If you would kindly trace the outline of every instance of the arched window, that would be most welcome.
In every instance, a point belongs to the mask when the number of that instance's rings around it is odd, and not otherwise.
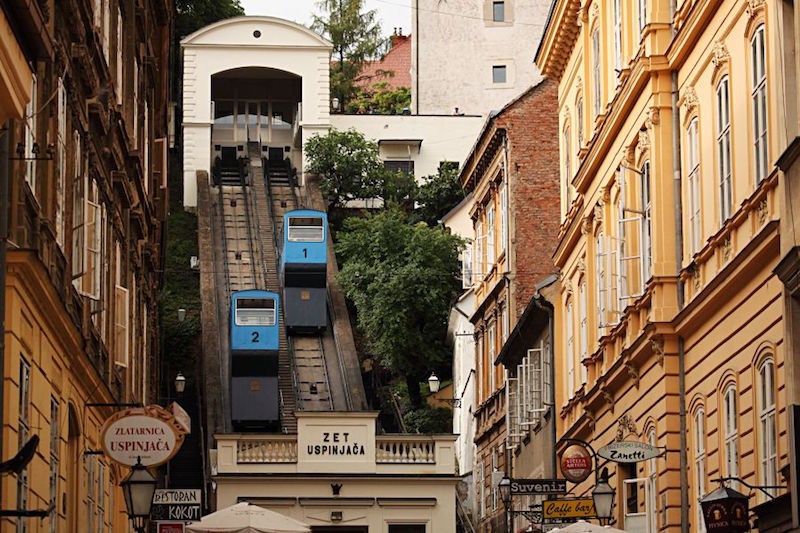
[[[694,421],[694,430],[693,434],[694,438],[695,490],[695,497],[694,501],[696,508],[697,532],[706,532],[702,510],[699,501],[705,494],[706,465],[705,438],[705,416],[703,407],[699,407],[695,412],[693,419]]]
[[[657,496],[658,492],[657,485],[657,458],[655,457],[648,460],[648,476],[647,513],[650,525],[650,531],[657,532],[657,515],[658,507]],[[648,443],[655,448],[657,444],[656,432],[655,428],[651,428],[648,432]]]
[[[776,429],[775,382],[774,361],[769,358],[762,362],[758,370],[758,390],[759,436],[760,485],[769,486],[777,485],[777,441]],[[772,489],[767,490],[775,496],[776,491]]]
[[[617,72],[617,81],[619,81],[619,72],[622,68],[622,21],[620,0],[614,0],[613,4],[614,12],[614,38],[615,68]]]
[[[563,138],[564,146],[564,163],[563,161],[564,175],[565,198],[566,200],[564,213],[568,213],[572,202],[571,185],[571,181],[572,177],[571,172],[571,156],[570,127],[568,123],[564,128]]]
[[[731,215],[732,203],[731,138],[729,83],[729,79],[726,75],[719,82],[716,89],[717,109],[717,143],[720,198],[720,221],[722,225]]]
[[[700,247],[700,232],[701,228],[700,223],[701,204],[700,197],[700,178],[699,174],[700,164],[699,158],[700,156],[698,134],[698,120],[696,117],[690,122],[687,132],[688,141],[687,146],[688,201],[689,214],[690,244],[691,254],[696,253]]]
[[[574,396],[575,386],[574,388],[575,381],[574,377],[575,369],[574,342],[573,323],[573,302],[569,300],[566,307],[566,343],[567,349],[566,353],[567,371],[567,386],[568,398],[572,398]]]
[[[606,268],[606,256],[607,252],[604,247],[604,235],[601,230],[597,235],[596,240],[596,265],[597,287],[597,301],[598,327],[603,327],[607,324],[606,310],[607,289]]]
[[[757,184],[766,178],[768,169],[767,122],[766,62],[765,41],[765,29],[762,23],[755,31],[751,40],[752,92],[754,145],[755,176]]]
[[[640,31],[643,32],[646,24],[647,10],[647,0],[638,0],[638,5],[639,25]]]
[[[584,278],[579,285],[579,331],[580,353],[579,362],[580,368],[581,384],[585,385],[588,380],[588,374],[586,365],[582,362],[588,357],[588,337],[587,294],[586,282]]]
[[[584,120],[583,99],[582,95],[579,95],[576,101],[576,122],[577,144],[577,150],[579,151],[583,145],[585,128],[584,130]]]
[[[593,103],[594,117],[597,117],[601,111],[601,84],[600,67],[600,41],[599,30],[596,27],[591,37],[592,45],[592,75],[593,97]]]
[[[724,420],[723,426],[725,443],[724,446],[726,470],[725,470],[727,477],[738,477],[739,470],[738,465],[739,456],[738,451],[738,425],[737,392],[735,383],[730,383],[725,389],[723,395],[723,402],[724,408],[723,412]]]

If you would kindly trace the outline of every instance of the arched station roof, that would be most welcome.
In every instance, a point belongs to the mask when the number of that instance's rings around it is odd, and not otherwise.
[[[241,16],[220,21],[204,27],[182,39],[180,44],[184,47],[199,46],[218,46],[293,47],[333,48],[329,41],[305,26],[283,19],[265,16]]]

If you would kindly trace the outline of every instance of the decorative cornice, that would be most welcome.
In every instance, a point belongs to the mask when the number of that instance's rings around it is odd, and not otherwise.
[[[727,63],[730,59],[730,53],[725,45],[722,41],[716,40],[713,45],[712,56],[711,60],[714,65],[714,70],[715,72]]]
[[[637,146],[636,144],[636,149],[640,155],[645,152],[650,148],[650,138],[646,128],[639,131]]]
[[[639,434],[634,420],[627,412],[619,418],[617,432],[615,438],[617,442],[624,440],[627,436],[632,435],[638,438]]]
[[[693,86],[687,86],[684,90],[682,95],[677,104],[681,107],[685,107],[687,114],[691,113],[696,108],[698,104],[698,100],[696,92]]]
[[[649,108],[645,122],[646,129],[651,133],[656,125],[657,126],[660,122],[660,112],[658,107],[653,106]]]
[[[749,18],[753,18],[761,11],[765,9],[766,0],[748,0],[747,13]]]
[[[599,200],[594,207],[594,219],[598,224],[602,223],[603,219],[604,203],[602,200]]]

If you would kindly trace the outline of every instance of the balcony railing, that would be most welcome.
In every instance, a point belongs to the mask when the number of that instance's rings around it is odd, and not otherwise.
[[[287,438],[277,437],[272,438],[248,439],[237,440],[237,463],[242,464],[292,463],[297,463],[297,440],[291,437]]]
[[[376,463],[403,464],[436,464],[436,443],[433,439],[425,437],[391,437],[376,437]]]

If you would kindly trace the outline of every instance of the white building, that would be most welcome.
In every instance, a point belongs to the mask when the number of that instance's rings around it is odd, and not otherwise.
[[[304,166],[302,148],[311,136],[326,133],[332,127],[339,129],[355,128],[379,143],[383,160],[394,161],[397,168],[411,168],[418,177],[436,173],[440,161],[463,162],[482,124],[481,117],[474,116],[330,115],[329,64],[332,46],[328,41],[304,26],[285,20],[262,16],[248,16],[224,20],[201,29],[182,40],[183,60],[183,96],[184,208],[196,207],[196,176],[198,171],[210,171],[215,158],[234,160],[247,154],[247,143],[259,143],[264,156],[273,159],[289,159],[302,178]]]
[[[459,113],[486,115],[489,111],[502,108],[505,104],[540,80],[541,76],[533,63],[534,55],[543,32],[551,4],[549,0],[414,0],[412,7],[412,112],[416,114],[454,114],[457,107]]]

